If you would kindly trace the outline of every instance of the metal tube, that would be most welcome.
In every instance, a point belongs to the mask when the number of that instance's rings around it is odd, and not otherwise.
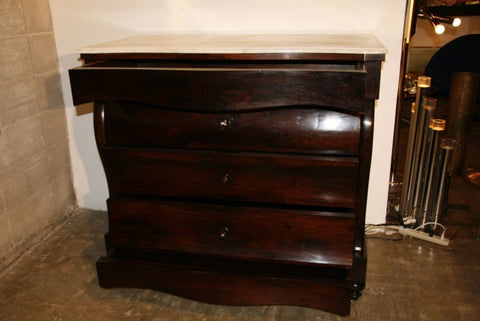
[[[432,139],[429,152],[428,159],[428,164],[429,168],[426,183],[425,199],[423,203],[423,225],[426,221],[431,222],[432,220],[432,201],[435,197],[434,190],[439,181],[435,177],[437,159],[438,149],[438,137],[440,132],[445,130],[445,120],[441,119],[431,119],[429,127],[432,133]]]
[[[405,161],[405,165],[402,186],[403,186],[400,201],[400,213],[403,217],[408,215],[407,210],[407,203],[410,198],[411,184],[410,186],[411,176],[411,170],[413,151],[416,132],[416,119],[418,114],[417,109],[415,102],[412,103],[409,131],[408,139],[407,144],[407,148]]]
[[[434,210],[435,216],[434,223],[438,223],[438,221],[442,213],[442,206],[446,197],[448,197],[448,192],[446,186],[447,177],[451,174],[449,169],[454,148],[455,144],[455,139],[449,138],[442,139],[440,144],[441,152],[440,160],[442,171],[441,169],[440,180],[438,186],[438,191],[437,196],[435,202]],[[434,229],[437,227],[434,225]]]
[[[404,171],[402,189],[400,204],[400,212],[403,217],[412,216],[410,203],[411,204],[412,197],[415,184],[414,177],[416,173],[416,166],[414,154],[419,131],[418,128],[420,119],[419,114],[419,110],[421,110],[421,102],[426,93],[427,90],[430,86],[431,78],[426,76],[419,76],[417,83],[417,91],[416,102],[412,104],[410,125]]]
[[[421,209],[425,191],[425,185],[427,162],[425,162],[425,158],[430,137],[429,125],[432,112],[435,108],[436,104],[436,99],[433,98],[423,97],[422,104],[419,127],[417,129],[418,131],[416,144],[414,154],[414,173],[413,178],[415,183],[410,206],[411,215],[416,219],[416,223],[423,219]]]

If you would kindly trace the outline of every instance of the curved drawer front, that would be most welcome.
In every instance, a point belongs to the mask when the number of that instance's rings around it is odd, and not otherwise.
[[[176,108],[203,111],[227,111],[265,108],[271,106],[304,105],[329,106],[361,114],[366,109],[365,100],[367,91],[366,84],[366,71],[358,70],[339,71],[294,69],[264,69],[260,68],[248,69],[206,68],[108,68],[88,66],[70,70],[70,78],[74,102],[76,105],[94,101],[126,101],[176,107]]]
[[[352,262],[354,220],[350,214],[338,215],[309,211],[300,211],[244,207],[230,207],[205,204],[192,204],[176,202],[156,202],[110,199],[108,203],[109,211],[110,245],[156,251],[176,251],[196,254],[211,255],[250,260],[274,260],[278,262],[288,262],[298,264],[326,264],[342,266],[351,266]]]
[[[301,157],[297,155],[241,153],[200,152],[136,149],[107,149],[103,157],[111,195],[142,195],[245,202],[258,202],[270,204],[284,204],[310,206],[323,206],[345,208],[354,208],[358,163],[357,158],[335,157]]]
[[[150,105],[121,102],[108,102],[105,107],[105,128],[107,144],[129,146],[163,147],[224,150],[327,154],[336,155],[357,155],[360,135],[360,117],[334,111],[294,106],[286,108],[274,108],[245,112],[202,113],[198,112],[173,110]]]

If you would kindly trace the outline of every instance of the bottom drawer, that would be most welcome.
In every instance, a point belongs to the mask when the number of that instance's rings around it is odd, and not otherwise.
[[[98,281],[103,288],[141,288],[157,290],[192,299],[215,304],[238,305],[295,305],[325,310],[342,315],[348,315],[350,310],[350,302],[352,294],[352,285],[350,281],[322,278],[307,278],[282,274],[271,274],[259,271],[253,265],[251,269],[239,272],[231,271],[228,267],[220,269],[216,266],[198,269],[196,265],[152,261],[132,260],[120,258],[102,257],[97,262]]]
[[[265,260],[289,263],[312,264],[322,264],[348,267],[352,265],[353,242],[355,220],[353,214],[343,213],[329,213],[313,211],[270,208],[236,207],[197,203],[190,203],[159,201],[146,201],[112,199],[108,200],[109,217],[109,245],[155,251],[170,251],[204,255],[209,255],[248,260]]]

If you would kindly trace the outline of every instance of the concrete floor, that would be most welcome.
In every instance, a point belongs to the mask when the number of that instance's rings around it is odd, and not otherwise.
[[[457,202],[471,203],[467,212],[464,207],[451,210],[447,219],[449,223],[447,236],[453,238],[450,247],[441,247],[424,241],[408,238],[398,241],[369,238],[367,242],[368,256],[367,286],[359,300],[352,303],[352,314],[345,318],[313,309],[287,306],[232,307],[204,304],[153,291],[133,289],[102,289],[97,284],[94,261],[104,253],[103,235],[107,229],[106,213],[80,209],[58,230],[24,256],[18,263],[0,277],[0,320],[83,320],[250,320],[300,320],[304,321],[319,320],[480,320],[480,242],[474,239],[471,232],[473,224],[479,224],[480,211],[479,207],[480,189],[465,188],[467,182],[463,179],[456,179],[453,183],[454,191],[464,190],[460,193],[453,192]]]

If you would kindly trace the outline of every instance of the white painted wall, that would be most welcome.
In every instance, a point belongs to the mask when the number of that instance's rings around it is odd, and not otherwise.
[[[397,90],[405,8],[405,0],[388,1],[382,0],[365,0],[361,1],[343,0],[328,1],[322,0],[167,0],[50,0],[50,4],[56,39],[68,122],[75,189],[80,206],[95,209],[106,209],[105,200],[108,196],[106,182],[94,141],[91,113],[79,115],[72,103],[67,69],[81,65],[75,50],[84,46],[139,34],[150,33],[347,33],[373,33],[389,51],[383,66],[380,93],[375,115],[375,130],[367,214],[367,223],[381,223],[385,221]]]

